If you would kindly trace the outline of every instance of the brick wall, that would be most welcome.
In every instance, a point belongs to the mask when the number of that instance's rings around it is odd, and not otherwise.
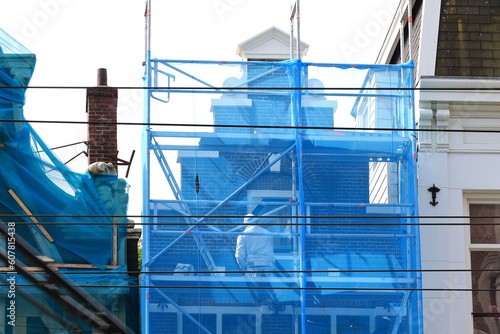
[[[443,0],[442,3],[435,74],[439,76],[471,76],[500,77],[500,5],[499,1],[481,0]]]
[[[307,242],[306,251],[311,255],[357,252],[362,253],[396,253],[400,249],[393,238],[352,238],[344,235],[357,234],[381,234],[394,233],[394,227],[390,225],[380,225],[376,223],[389,221],[374,218],[368,219],[357,218],[366,214],[366,209],[362,204],[351,207],[316,206],[311,208],[311,215],[322,218],[311,218],[311,232],[317,234],[325,234],[325,237],[316,237]],[[224,199],[244,183],[246,179],[239,179],[237,173],[244,165],[252,165],[252,161],[262,161],[267,154],[232,152],[228,153],[221,151],[219,158],[182,158],[182,186],[185,199],[197,200],[197,206],[191,208],[191,214],[204,215],[211,211],[217,203]],[[334,203],[350,203],[359,204],[369,202],[368,185],[368,162],[339,162],[323,156],[305,159],[304,168],[305,198],[307,202]],[[155,268],[161,270],[173,270],[178,262],[194,264],[196,270],[207,270],[192,236],[188,235],[175,245],[155,263]],[[267,172],[257,179],[231,201],[246,201],[246,190],[292,190],[290,165],[289,158],[284,158],[282,172]],[[204,239],[216,263],[225,267],[229,271],[238,270],[234,257],[236,237],[232,235],[218,236],[207,235]],[[178,230],[178,234],[170,235],[160,234],[152,236],[151,249],[153,255],[171,242],[187,228],[183,219],[179,226],[166,225],[157,227],[161,230]],[[246,206],[226,204],[216,212],[215,216],[244,216],[247,212]],[[242,219],[232,218],[225,219],[215,218],[204,221],[223,230],[231,229],[223,223],[239,223]],[[196,173],[200,181],[199,194],[195,193],[195,177]],[[163,220],[170,224],[178,222],[177,218]],[[339,219],[323,218],[329,216],[353,217]],[[339,236],[332,237],[328,234],[335,234]],[[209,231],[207,227],[199,229]],[[364,223],[371,225],[358,225]]]
[[[87,110],[89,126],[88,127],[88,164],[100,161],[105,162],[111,162],[116,168],[118,151],[117,144],[117,108],[118,90],[115,88],[108,87],[105,78],[105,72],[100,69],[98,79],[99,86],[87,89]]]

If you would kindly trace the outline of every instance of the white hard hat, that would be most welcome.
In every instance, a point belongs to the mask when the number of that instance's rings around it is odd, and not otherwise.
[[[252,214],[247,214],[244,219],[244,224],[248,224],[254,215]]]

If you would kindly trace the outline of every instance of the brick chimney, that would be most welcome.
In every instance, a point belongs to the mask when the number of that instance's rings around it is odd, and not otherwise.
[[[107,71],[103,68],[98,69],[97,86],[92,88],[87,89],[86,107],[88,116],[88,164],[101,161],[101,162],[112,163],[116,169],[118,152],[117,141],[117,108],[118,90],[107,86]]]
[[[118,165],[117,132],[117,110],[118,90],[107,86],[107,71],[103,68],[98,69],[97,86],[87,89],[86,106],[88,117],[88,163],[89,165],[95,162],[101,162],[112,163],[116,169]],[[134,222],[128,219],[129,226],[125,235],[126,239],[126,256],[127,266],[130,273],[129,276],[138,277],[138,254],[137,245],[141,235],[142,229],[138,228],[133,228]],[[136,298],[139,298],[137,293]]]

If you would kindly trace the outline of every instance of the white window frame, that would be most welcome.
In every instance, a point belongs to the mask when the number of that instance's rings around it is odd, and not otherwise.
[[[464,192],[464,216],[469,217],[471,216],[470,207],[471,204],[495,204],[500,205],[500,191],[485,191],[481,192]],[[466,240],[465,243],[468,247],[466,262],[471,270],[472,264],[472,260],[471,253],[474,251],[496,251],[500,252],[500,241],[498,244],[488,243],[487,244],[481,243],[472,243],[471,238],[471,227],[470,225],[465,230],[465,236]],[[470,319],[471,332],[474,330],[474,326],[472,314],[473,310],[473,295],[471,292],[468,296],[468,304],[467,302],[468,313],[471,314]],[[467,288],[472,288],[472,276],[470,272],[467,276]],[[470,218],[463,221],[470,222]]]

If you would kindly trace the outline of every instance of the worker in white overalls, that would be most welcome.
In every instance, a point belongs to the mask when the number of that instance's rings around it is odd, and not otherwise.
[[[275,259],[272,233],[263,227],[251,224],[253,215],[251,214],[247,214],[244,219],[244,224],[247,225],[241,236],[240,234],[237,238],[235,257],[240,269],[248,272],[244,275],[247,277],[257,277],[266,276],[266,271],[273,271],[274,267]]]

